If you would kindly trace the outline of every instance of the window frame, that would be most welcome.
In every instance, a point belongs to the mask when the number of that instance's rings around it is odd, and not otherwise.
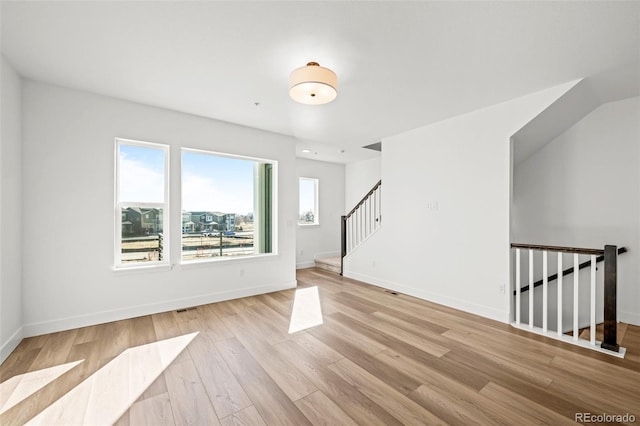
[[[298,226],[305,227],[316,226],[320,226],[320,215],[319,192],[319,179],[317,178],[305,177],[301,176],[298,180],[298,190],[299,194],[298,207]],[[302,181],[312,181],[314,184],[314,223],[301,223],[300,220],[300,193],[301,185]]]
[[[260,210],[259,196],[256,188],[260,186],[260,181],[259,174],[255,168],[260,164],[271,164],[271,177],[269,194],[271,198],[270,205],[270,212],[268,220],[271,227],[269,239],[270,251],[262,253],[259,252],[240,256],[225,256],[205,257],[198,259],[187,260],[183,259],[182,246],[182,242],[183,234],[180,228],[180,235],[179,262],[181,266],[199,265],[214,262],[237,261],[244,259],[246,260],[269,256],[274,256],[278,255],[278,219],[277,196],[278,160],[235,154],[199,148],[192,148],[184,146],[180,148],[180,191],[181,195],[180,204],[180,212],[184,212],[183,200],[184,162],[183,152],[188,152],[197,154],[208,155],[243,160],[254,161],[254,167],[253,181],[254,189],[253,198],[254,204],[254,227],[259,218],[259,214],[255,210]],[[263,236],[256,237],[256,233],[263,233],[254,228],[254,252],[262,243]]]
[[[171,245],[170,212],[170,193],[169,189],[170,183],[170,145],[116,137],[114,145],[115,146],[114,179],[115,184],[114,191],[114,214],[115,218],[114,247],[114,270],[127,270],[145,268],[154,268],[170,266]],[[148,202],[122,201],[120,198],[120,174],[121,162],[120,149],[122,145],[136,146],[162,150],[164,154],[164,202]],[[122,263],[122,210],[129,207],[152,208],[162,209],[163,221],[163,255],[161,260],[141,262]]]

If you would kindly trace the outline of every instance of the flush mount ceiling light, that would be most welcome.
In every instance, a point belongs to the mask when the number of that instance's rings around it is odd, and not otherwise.
[[[327,103],[333,101],[337,95],[337,75],[331,70],[321,66],[315,62],[310,62],[305,66],[297,69],[292,72],[289,78],[289,94],[291,98],[297,102],[310,105],[318,105]]]

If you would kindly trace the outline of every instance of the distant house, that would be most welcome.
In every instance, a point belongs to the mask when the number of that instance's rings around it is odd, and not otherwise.
[[[154,208],[146,208],[130,207],[122,210],[122,235],[135,236],[154,234],[162,232],[163,220],[162,210]]]
[[[190,217],[193,224],[193,228],[192,232],[194,231],[198,232],[203,231],[209,231],[217,229],[219,223],[215,220],[215,216],[210,212],[200,211],[195,212],[190,212]]]
[[[193,232],[212,231],[216,230],[223,231],[235,231],[236,227],[236,214],[234,213],[211,212],[205,211],[195,211],[191,212],[183,212],[182,214],[183,232]]]
[[[182,211],[182,233],[190,233],[195,232],[196,225],[191,219],[191,212]]]
[[[228,231],[236,231],[236,213],[227,213],[215,212],[211,213],[216,219],[219,225],[217,230]]]

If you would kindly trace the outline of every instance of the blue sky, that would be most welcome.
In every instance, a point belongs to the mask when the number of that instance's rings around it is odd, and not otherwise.
[[[304,179],[300,179],[300,191],[299,195],[300,209],[299,213],[301,214],[310,211],[315,211],[315,206],[316,198],[315,194],[317,181],[312,179],[306,179],[302,178]]]
[[[155,202],[164,202],[164,170],[165,152],[161,149],[132,145],[120,144],[120,201]]]
[[[228,213],[246,214],[253,211],[253,203],[254,161],[236,158],[218,156],[194,151],[182,151],[182,210],[193,211],[216,211]],[[164,195],[164,151],[158,148],[120,144],[120,201],[162,202]]]
[[[246,214],[253,211],[254,161],[242,159],[205,154],[198,152],[184,151],[182,155],[182,165],[183,183],[182,194],[183,210],[192,211],[202,210],[229,213]]]

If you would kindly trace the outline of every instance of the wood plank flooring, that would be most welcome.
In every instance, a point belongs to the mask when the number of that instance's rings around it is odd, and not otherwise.
[[[113,370],[107,382],[95,384],[87,395],[74,395],[74,407],[62,407],[66,419],[70,410],[79,410],[77,424],[87,423],[91,402],[104,392],[118,391],[117,401],[101,402],[100,411],[113,406],[116,425],[325,425],[548,424],[557,425],[573,423],[575,413],[631,415],[640,423],[640,327],[625,325],[621,344],[627,348],[627,358],[622,360],[521,331],[501,323],[354,281],[319,269],[298,270],[298,288],[318,286],[323,324],[291,334],[287,333],[296,290],[291,290],[202,306],[179,313],[174,311],[25,339],[0,367],[0,425],[22,425],[33,419],[49,418],[42,423],[55,424],[60,412],[45,418],[38,414],[107,365]],[[173,348],[171,358],[154,343],[198,332],[186,347]],[[133,358],[142,344],[146,355],[160,361],[141,364]],[[148,365],[135,371],[120,371],[113,365]],[[144,386],[137,392],[131,384],[133,378]],[[6,410],[6,406],[19,399],[18,393],[29,395]],[[59,366],[77,361],[66,372]],[[155,365],[166,365],[159,370],[152,370]]]

